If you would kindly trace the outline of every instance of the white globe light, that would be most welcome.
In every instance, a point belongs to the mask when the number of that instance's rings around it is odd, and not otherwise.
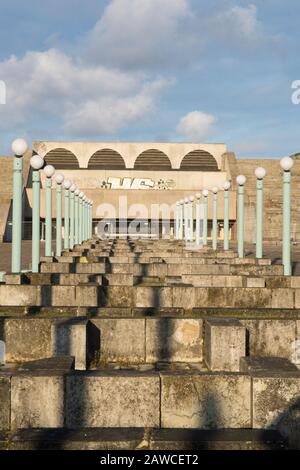
[[[285,157],[280,160],[280,164],[281,168],[285,171],[290,171],[294,164],[294,160],[290,157]]]
[[[28,149],[28,145],[26,141],[24,139],[18,138],[19,139],[15,139],[12,143],[12,145],[11,147],[14,154],[15,155],[18,157],[20,157],[24,155]]]
[[[223,189],[226,191],[228,191],[230,189],[231,185],[231,183],[229,181],[225,181],[223,185]]]
[[[84,193],[82,192],[79,193],[79,198],[83,199],[84,195]]]
[[[43,168],[44,174],[45,174],[47,178],[51,178],[54,174],[55,173],[55,169],[54,166],[50,165],[46,165],[44,169]]]
[[[262,167],[257,167],[255,170],[255,174],[256,178],[261,180],[262,179],[266,176],[266,170]]]
[[[189,199],[187,198],[185,198],[184,200],[184,204],[185,202],[186,204],[189,203]]]
[[[79,196],[80,192],[80,191],[77,187],[75,191],[75,196]]]
[[[64,175],[60,173],[58,173],[57,175],[56,173],[55,179],[57,184],[62,184],[64,180]]]
[[[207,197],[209,193],[207,189],[205,189],[202,191],[202,195],[205,197]]]
[[[67,179],[65,180],[64,181],[64,187],[67,191],[68,190],[71,188],[72,184],[73,183],[69,180]]]
[[[189,200],[191,203],[194,202],[194,196],[190,196],[189,199]]]
[[[220,189],[216,186],[215,186],[212,188],[212,192],[215,194],[217,194],[219,190]]]
[[[44,165],[44,159],[38,155],[35,155],[31,157],[30,162],[31,167],[35,170],[40,170]]]
[[[199,199],[201,198],[201,193],[196,193],[196,198]]]
[[[72,184],[70,188],[71,193],[72,192],[75,192],[76,190],[76,185],[74,184]]]
[[[246,177],[243,175],[239,175],[238,177],[237,175],[236,181],[239,186],[243,186],[246,182]]]

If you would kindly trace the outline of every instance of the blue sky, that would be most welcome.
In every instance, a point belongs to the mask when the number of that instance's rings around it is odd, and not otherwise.
[[[258,157],[275,158],[300,151],[299,135],[300,107],[291,103],[292,82],[300,78],[298,44],[300,37],[299,26],[300,2],[296,0],[209,0],[53,0],[49,2],[37,0],[0,0],[0,79],[6,84],[6,104],[0,104],[0,154],[8,154],[10,141],[17,136],[23,136],[30,140],[126,140],[224,142],[240,157]]]

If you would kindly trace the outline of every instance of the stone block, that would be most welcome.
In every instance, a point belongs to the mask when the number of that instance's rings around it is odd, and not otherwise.
[[[264,376],[263,374],[253,377],[252,382],[253,380],[253,427],[263,429],[269,428],[274,429],[280,427],[280,423],[284,420],[286,416],[295,406],[299,407],[300,393],[300,371],[296,372],[291,372],[274,374],[273,376]]]
[[[140,319],[134,318],[124,319],[120,318],[116,319],[105,318],[101,319],[93,319],[92,323],[96,326],[100,333],[100,355],[99,357],[101,362],[116,362],[126,364],[145,363],[145,319]]]
[[[278,308],[293,309],[294,307],[294,290],[289,288],[275,288],[277,289],[272,289],[272,302],[271,304],[272,308]]]
[[[12,429],[21,428],[58,428],[64,426],[64,377],[55,373],[34,373],[24,372],[12,377],[11,382],[11,425]]]
[[[75,288],[76,301],[76,305],[80,307],[97,307],[98,305],[98,285],[77,285]]]
[[[186,309],[187,310],[192,310],[195,306],[195,288],[191,286],[187,287],[175,286],[177,287],[173,287],[173,307]],[[168,306],[170,305],[165,305]]]
[[[40,269],[41,273],[69,273],[70,271],[70,267],[69,263],[41,263]]]
[[[246,355],[246,329],[238,320],[224,319],[210,319],[205,322],[205,332],[204,341],[205,361],[210,370],[215,371],[240,371],[240,359]]]
[[[2,284],[4,285],[0,285],[0,292],[1,306],[16,306],[20,307],[22,306],[26,307],[33,306],[41,306],[41,291],[40,287],[36,286],[24,285],[6,285]]]
[[[173,306],[172,301],[172,294],[173,292],[171,287],[149,286],[134,286],[134,305],[138,308],[167,308]]]
[[[6,362],[20,362],[40,359],[51,356],[51,319],[31,318],[16,319],[12,318],[10,319],[5,319],[4,326],[4,338],[6,346]]]
[[[51,305],[56,307],[57,306],[65,306],[63,307],[77,306],[77,304],[75,292],[75,286],[52,286],[51,289]]]
[[[134,307],[133,300],[133,291],[134,287],[130,286],[109,286],[105,287],[101,286],[103,287],[99,287],[100,297],[100,302],[101,306],[108,307],[115,307],[119,308],[126,307]]]
[[[192,374],[187,372],[182,374],[176,373],[161,373],[161,428],[183,428],[206,429],[233,428],[247,428],[251,427],[251,386],[250,379],[247,375],[225,373],[221,374],[196,373]]]
[[[0,376],[0,404],[1,402],[0,411],[0,431],[7,430],[11,429],[10,428],[10,410],[11,406],[10,401],[10,383],[11,379],[10,376]]]
[[[132,274],[117,274],[113,273],[115,274],[107,274],[103,277],[107,280],[109,286],[116,286],[120,285],[129,286],[133,286],[134,284],[134,278]]]
[[[152,373],[151,374],[118,372],[110,373],[93,372],[77,375],[72,374],[67,377],[66,396],[66,427],[74,429],[80,427],[160,427],[160,382],[158,374]]]
[[[300,287],[300,276],[290,276],[292,277],[288,278],[290,281],[290,287],[292,288],[299,289]]]
[[[83,274],[104,274],[106,271],[106,267],[105,263],[89,263],[83,264],[77,263],[76,266],[76,273]]]
[[[275,372],[279,373],[285,371],[283,372],[298,371],[297,366],[285,358],[275,357],[261,357],[250,356],[241,358],[240,364],[240,368],[241,372],[250,374],[265,373]]]
[[[68,320],[61,320],[53,322],[51,328],[51,356],[75,356],[75,369],[80,370],[85,370],[87,366],[87,320],[66,319]]]
[[[249,341],[250,355],[257,356],[274,356],[286,358],[293,362],[295,351],[296,328],[296,324],[295,320],[268,319],[254,320],[248,319],[250,320],[240,320],[242,324],[246,327],[249,333]]]
[[[257,277],[247,277],[246,280],[246,287],[249,288],[264,288],[265,286],[265,278]]]
[[[164,317],[162,318],[150,318],[146,319],[146,363],[165,362],[202,362],[202,357],[203,340],[202,335],[202,325],[203,321],[200,319],[185,319],[169,318]]]

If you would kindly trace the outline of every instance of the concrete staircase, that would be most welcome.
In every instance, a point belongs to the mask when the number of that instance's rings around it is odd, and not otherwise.
[[[7,275],[0,287],[1,308],[0,335],[6,346],[6,364],[0,368],[0,397],[3,405],[0,412],[1,445],[5,448],[60,448],[231,449],[260,449],[298,447],[300,440],[299,404],[300,394],[300,324],[299,313],[300,277],[283,277],[282,265],[272,265],[271,260],[239,259],[234,251],[188,248],[180,241],[120,240],[93,240],[57,258],[42,258],[40,274]]]

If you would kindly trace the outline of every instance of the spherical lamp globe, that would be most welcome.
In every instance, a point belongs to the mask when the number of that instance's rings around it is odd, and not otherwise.
[[[280,160],[280,164],[281,168],[285,171],[290,171],[292,168],[294,164],[294,160],[290,157],[285,157]]]
[[[20,138],[13,140],[11,147],[13,152],[15,156],[20,157],[21,157],[25,154],[28,149],[28,145],[26,141],[24,139]]]
[[[64,179],[64,175],[60,173],[58,173],[57,175],[56,173],[55,180],[58,185],[59,185],[63,183]]]
[[[50,165],[46,165],[44,169],[43,168],[44,173],[47,178],[52,178],[55,173],[55,169],[54,166]]]
[[[34,171],[35,170],[40,170],[44,165],[44,159],[38,155],[33,155],[30,160],[30,164]]]
[[[243,175],[239,175],[238,177],[237,175],[236,181],[239,186],[243,186],[246,182],[246,177]]]

